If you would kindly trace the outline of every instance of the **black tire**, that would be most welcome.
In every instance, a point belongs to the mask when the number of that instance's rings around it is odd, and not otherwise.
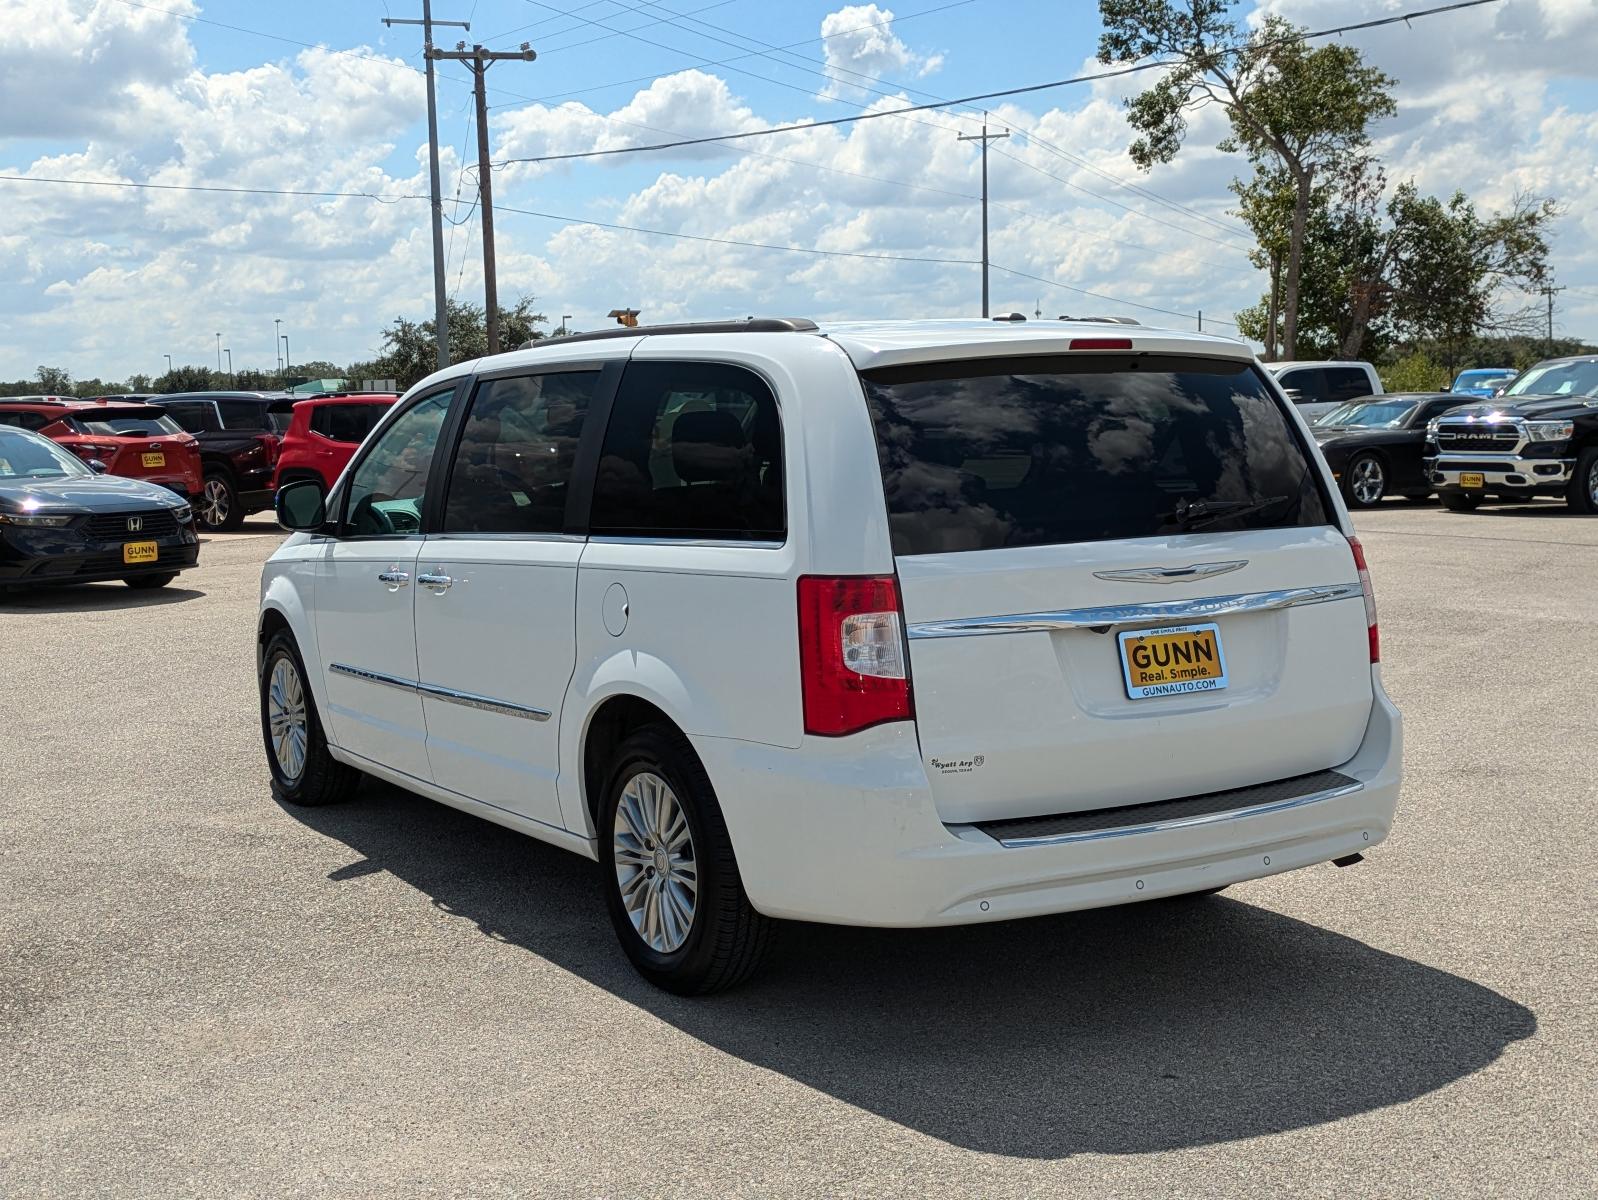
[[[1378,506],[1387,494],[1387,466],[1380,456],[1372,453],[1361,453],[1350,460],[1342,473],[1341,488],[1349,508],[1366,509]]]
[[[1590,446],[1580,451],[1567,493],[1567,504],[1572,511],[1586,515],[1598,514],[1598,446]]]
[[[274,797],[282,803],[304,806],[322,806],[343,802],[352,796],[362,778],[359,771],[336,760],[330,755],[312,694],[305,682],[306,677],[303,663],[293,638],[286,630],[279,630],[268,642],[263,656],[259,684],[262,732]],[[297,775],[288,774],[278,756],[269,709],[270,690],[279,661],[288,664],[297,678],[303,704],[305,744],[302,765]]]
[[[776,924],[753,909],[742,884],[731,842],[710,779],[686,738],[671,726],[651,725],[634,732],[618,748],[599,806],[598,836],[602,879],[608,912],[624,951],[638,972],[652,984],[679,995],[703,995],[735,987],[755,973],[769,952]],[[647,774],[663,780],[686,821],[697,893],[686,936],[673,950],[651,947],[629,916],[617,854],[617,812],[627,785]]]
[[[149,590],[163,588],[167,586],[177,578],[178,572],[160,574],[133,576],[125,578],[123,582],[128,586],[136,590]]]
[[[200,529],[211,533],[236,531],[241,525],[246,515],[240,502],[237,490],[232,477],[223,469],[206,470],[202,494],[195,506],[195,517]]]
[[[1439,493],[1442,505],[1447,510],[1453,512],[1467,512],[1474,511],[1481,503],[1481,497],[1473,494],[1453,491]]]

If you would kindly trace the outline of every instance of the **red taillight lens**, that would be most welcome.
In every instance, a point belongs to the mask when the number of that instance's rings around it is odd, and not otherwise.
[[[1372,583],[1363,548],[1357,537],[1350,536],[1348,540],[1352,551],[1362,589],[1368,629],[1370,663],[1374,664],[1380,662],[1380,648],[1378,618]]]
[[[109,463],[116,457],[117,449],[115,445],[105,445],[90,443],[77,443],[70,447],[79,457],[86,461],[96,459]]]
[[[1097,351],[1130,350],[1134,347],[1130,338],[1075,338],[1070,341],[1068,348],[1073,351]]]
[[[798,580],[800,655],[805,732],[816,736],[842,736],[885,722],[911,718],[912,708],[907,656],[897,582],[893,576],[803,577]]]

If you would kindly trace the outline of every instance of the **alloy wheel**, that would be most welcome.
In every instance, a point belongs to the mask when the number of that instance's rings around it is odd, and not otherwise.
[[[282,775],[291,783],[296,782],[304,770],[308,746],[308,722],[305,695],[299,674],[293,662],[287,657],[279,657],[273,665],[268,688],[267,707],[268,724],[274,756]]]
[[[1586,482],[1590,506],[1598,510],[1598,459],[1594,459],[1589,469],[1588,476]]]
[[[219,479],[212,478],[205,481],[201,506],[201,516],[204,523],[211,527],[219,527],[226,521],[230,511],[230,503],[226,483]]]
[[[613,860],[623,904],[635,931],[651,950],[664,954],[677,950],[687,941],[697,909],[699,878],[695,849],[686,814],[669,784],[655,773],[639,772],[627,782],[618,801],[613,824]]]
[[[1375,458],[1364,458],[1355,464],[1352,474],[1351,489],[1356,499],[1363,505],[1373,505],[1381,499],[1385,491],[1385,477],[1380,463]]]

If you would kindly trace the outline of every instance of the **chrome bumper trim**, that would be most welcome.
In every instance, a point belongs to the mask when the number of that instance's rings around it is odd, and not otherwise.
[[[1364,784],[1354,783],[1292,798],[1219,813],[1206,814],[1122,827],[1073,833],[993,839],[1006,848],[1019,848],[1080,843],[1219,824],[1298,808],[1362,791]]]
[[[328,670],[342,675],[480,710],[542,722],[548,721],[552,715],[550,711],[439,686],[428,684],[338,663],[331,663]]]
[[[1525,459],[1507,455],[1444,453],[1426,461],[1427,480],[1435,485],[1458,487],[1462,470],[1449,469],[1439,470],[1433,464],[1440,461],[1468,463],[1468,471],[1500,476],[1511,474],[1522,475],[1528,482],[1524,485],[1505,485],[1515,487],[1549,485],[1568,483],[1574,469],[1574,459]],[[1535,467],[1556,465],[1560,468],[1557,472],[1537,473]]]
[[[1106,629],[1117,626],[1167,623],[1239,613],[1266,611],[1353,598],[1363,596],[1360,583],[1307,587],[1179,601],[1112,606],[916,623],[909,626],[908,637],[912,640],[1081,629]]]

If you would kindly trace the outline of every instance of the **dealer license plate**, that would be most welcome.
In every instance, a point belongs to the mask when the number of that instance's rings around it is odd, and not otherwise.
[[[142,463],[145,468],[163,468],[166,464],[165,456],[163,452],[146,452],[142,454]]]
[[[158,543],[154,541],[126,542],[123,547],[123,559],[125,564],[140,564],[156,562],[158,558]]]
[[[1207,623],[1120,632],[1118,637],[1124,681],[1129,699],[1138,699],[1219,690],[1227,686],[1228,678],[1218,625]]]
[[[1477,472],[1465,472],[1460,475],[1460,487],[1465,488],[1484,488],[1485,484],[1484,474]]]

